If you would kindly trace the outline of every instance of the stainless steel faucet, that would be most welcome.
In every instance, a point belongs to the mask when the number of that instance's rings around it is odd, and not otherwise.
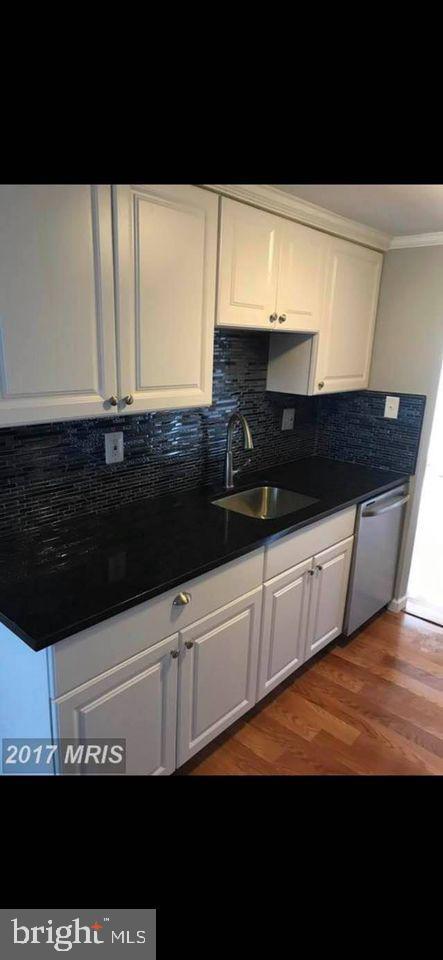
[[[233,478],[240,470],[233,470],[233,463],[232,442],[234,430],[237,423],[241,425],[243,430],[244,446],[244,450],[252,450],[254,446],[251,431],[248,423],[245,417],[236,411],[231,416],[228,423],[227,434],[227,441],[225,463],[225,489],[232,489],[234,486]]]

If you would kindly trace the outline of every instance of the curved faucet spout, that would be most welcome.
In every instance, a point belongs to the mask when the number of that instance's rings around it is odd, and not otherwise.
[[[226,489],[232,489],[234,485],[233,480],[234,475],[239,471],[233,469],[233,465],[232,442],[234,430],[237,423],[241,425],[243,431],[244,447],[245,450],[252,450],[254,447],[251,431],[246,417],[235,410],[229,419],[227,431],[227,441],[225,465],[225,485]]]

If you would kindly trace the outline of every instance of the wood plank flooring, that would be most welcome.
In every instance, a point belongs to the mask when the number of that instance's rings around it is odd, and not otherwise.
[[[178,771],[182,775],[439,775],[443,774],[443,628],[409,615],[384,612],[347,643],[337,643],[304,666],[239,722]]]

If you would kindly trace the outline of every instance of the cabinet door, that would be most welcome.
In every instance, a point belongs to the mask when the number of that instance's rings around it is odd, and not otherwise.
[[[182,764],[253,706],[256,699],[257,665],[262,589],[260,587],[181,631],[181,659],[179,671],[178,750],[178,765]]]
[[[258,699],[262,698],[303,663],[305,655],[307,622],[311,578],[309,572],[312,566],[312,558],[288,570],[264,585],[262,625],[258,677]]]
[[[318,554],[314,558],[314,575],[312,579],[308,628],[307,633],[306,660],[324,647],[341,633],[342,629],[353,542],[353,536]]]
[[[212,401],[212,375],[218,200],[214,193],[188,185],[139,185],[114,187],[114,214],[116,257],[117,332],[119,353],[119,408],[126,413],[206,405]],[[127,396],[133,399],[129,406],[124,400]]]
[[[108,401],[116,393],[115,334],[110,186],[56,185],[0,185],[0,426],[111,414],[116,410]]]
[[[217,325],[234,327],[269,330],[276,327],[276,322],[273,318],[276,308],[277,275],[282,221],[271,214],[222,197],[221,206],[221,231],[220,238]]]
[[[172,652],[178,651],[177,633],[54,701],[54,716],[58,737],[93,742],[102,739],[108,741],[126,739],[126,774],[155,775],[172,773],[175,766],[177,684],[177,669],[178,659],[171,656]],[[88,768],[65,767],[63,773],[84,773],[98,775],[102,772],[99,765]],[[115,774],[119,772],[117,764]]]
[[[312,393],[337,392],[367,388],[380,281],[382,262],[382,254],[343,240],[331,239],[329,245],[324,318],[318,342],[318,349],[313,372]]]
[[[276,329],[283,331],[318,332],[321,324],[325,278],[326,254],[328,239],[326,235],[296,223],[283,220],[281,228],[281,245],[277,293],[277,311],[278,317]]]

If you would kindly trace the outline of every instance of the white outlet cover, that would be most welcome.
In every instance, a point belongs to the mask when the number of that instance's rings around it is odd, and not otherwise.
[[[295,408],[285,408],[283,411],[281,429],[284,430],[289,430],[293,429],[295,416]]]
[[[122,462],[124,457],[123,436],[123,432],[111,432],[105,434],[105,460],[107,464]]]
[[[386,396],[385,404],[384,417],[387,418],[397,418],[399,409],[400,398],[393,396]]]

